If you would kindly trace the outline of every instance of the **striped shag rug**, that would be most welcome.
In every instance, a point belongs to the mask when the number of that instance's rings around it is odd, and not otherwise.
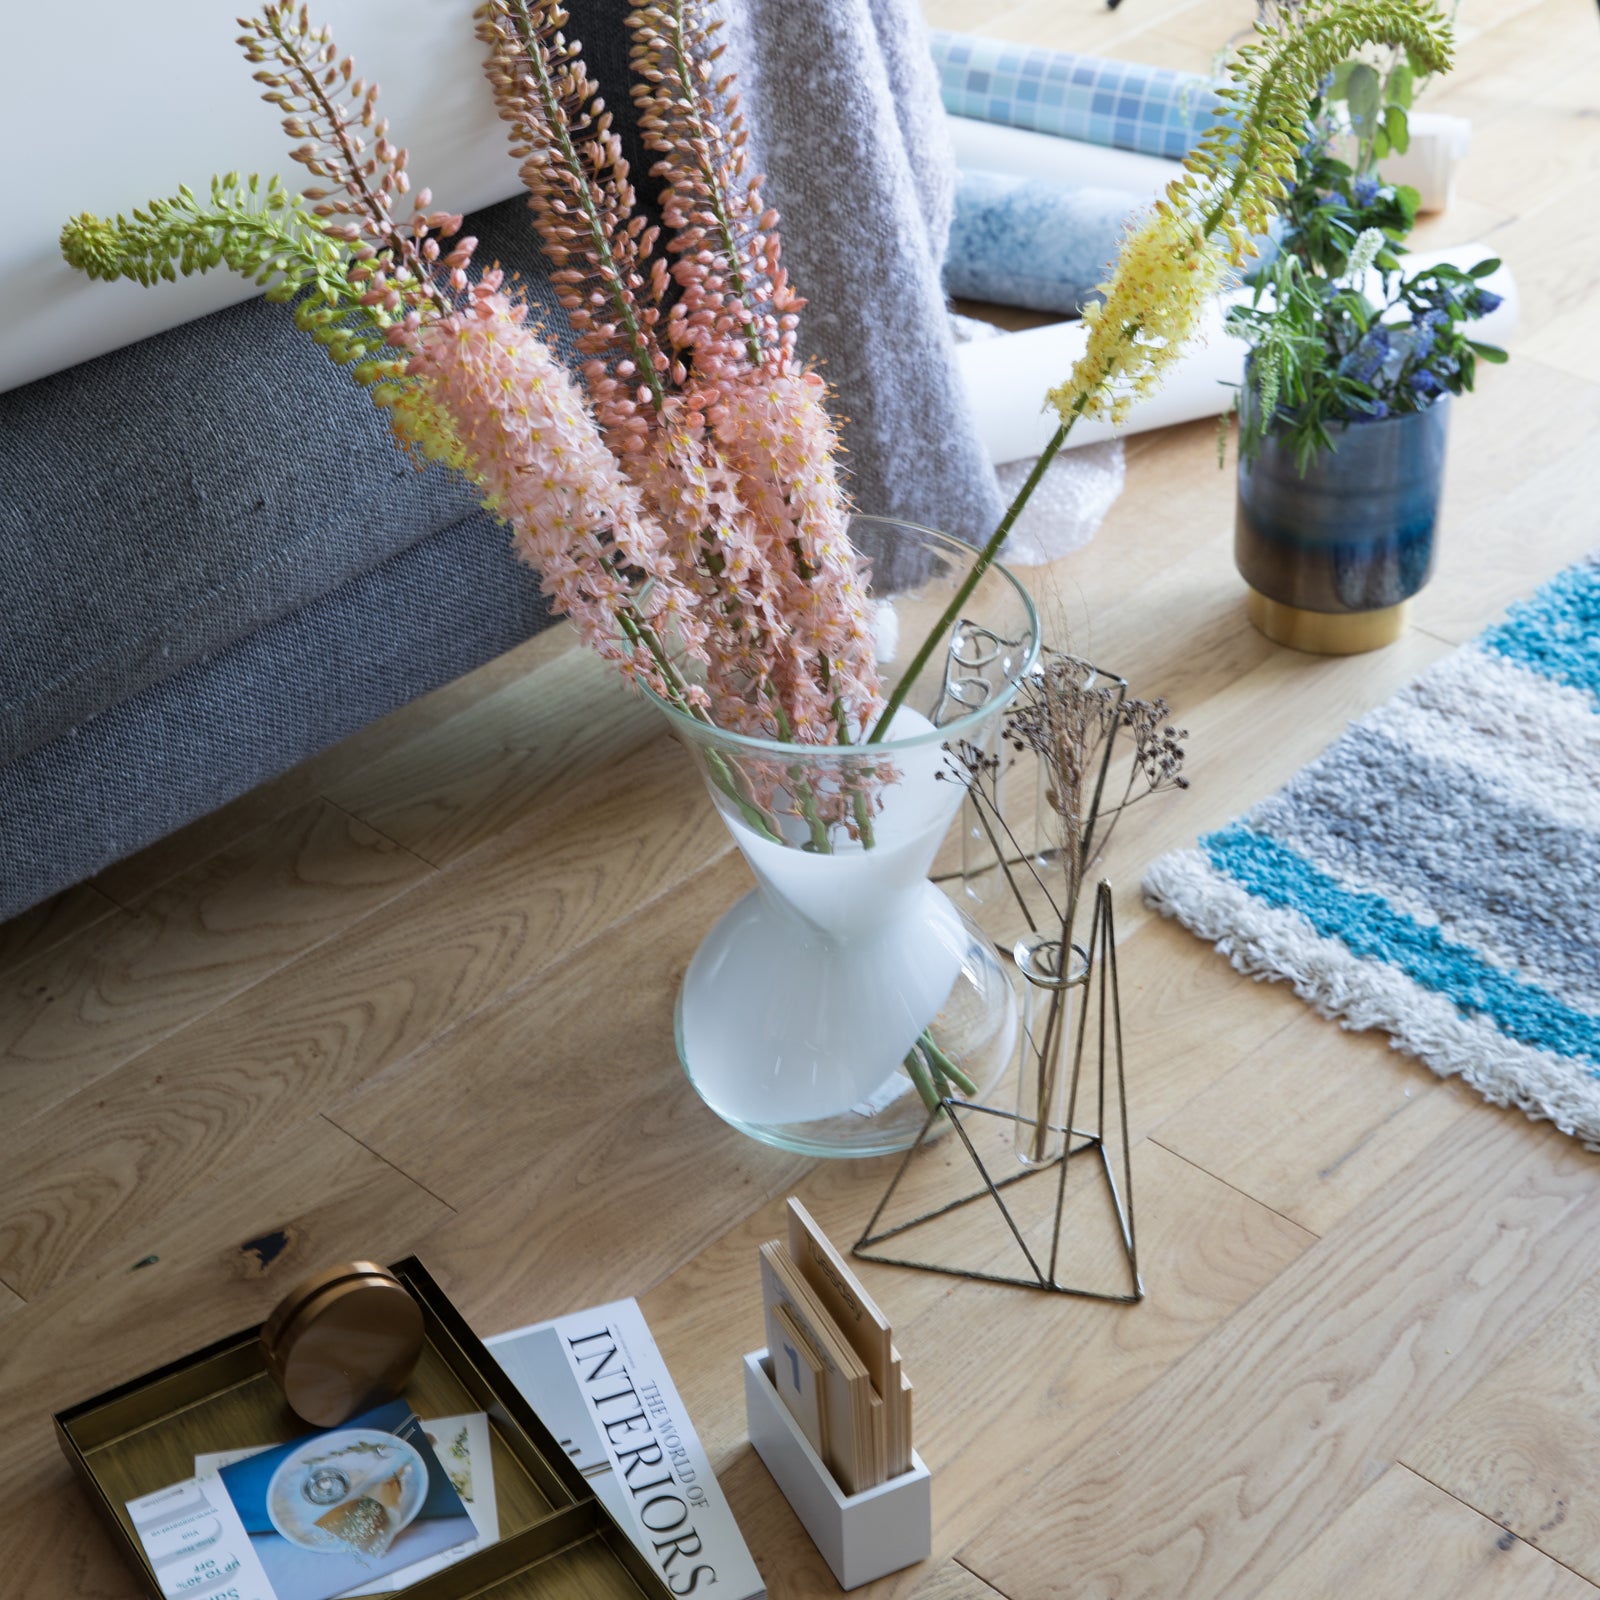
[[[1441,660],[1379,710],[1360,719],[1278,793],[1191,849],[1158,859],[1143,883],[1148,902],[1217,946],[1241,972],[1289,983],[1320,1012],[1354,1029],[1380,1029],[1442,1076],[1459,1075],[1495,1104],[1513,1105],[1600,1150],[1600,558],[1599,554],[1563,573],[1474,641]]]

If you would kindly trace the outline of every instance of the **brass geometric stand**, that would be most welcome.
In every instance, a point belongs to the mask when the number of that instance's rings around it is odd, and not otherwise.
[[[906,1154],[852,1254],[879,1263],[1126,1304],[1142,1300],[1144,1289],[1138,1266],[1116,955],[1110,886],[1098,884],[1087,950],[1088,962],[1075,1042],[1064,1125],[1052,1125],[1051,1132],[1066,1135],[1062,1155],[1038,1167],[996,1176],[999,1161],[992,1153],[986,1161],[978,1146],[996,1125],[1034,1124],[1016,1112],[948,1096],[929,1117],[916,1143]],[[1070,1281],[1077,1275],[1068,1262],[1072,1241],[1062,1239],[1069,1173],[1083,1172],[1088,1155],[1090,1172],[1098,1175],[1111,1209],[1128,1287],[1121,1291]],[[1002,1272],[988,1259],[974,1266],[887,1252],[883,1246],[914,1236],[931,1250],[934,1237],[951,1232],[939,1222],[976,1205],[995,1205],[1027,1271]],[[922,1170],[948,1139],[929,1145],[942,1117],[949,1120],[949,1133],[970,1160],[970,1192],[892,1225],[879,1225],[920,1158]],[[1093,1123],[1084,1129],[1076,1125],[1082,1080],[1091,996],[1097,1001]],[[1033,1196],[1054,1181],[1053,1214],[1045,1211],[1046,1235],[1031,1244],[1019,1210],[1023,1184]],[[1115,1163],[1108,1142],[1108,1121],[1116,1124],[1110,1136],[1120,1142],[1120,1163]]]

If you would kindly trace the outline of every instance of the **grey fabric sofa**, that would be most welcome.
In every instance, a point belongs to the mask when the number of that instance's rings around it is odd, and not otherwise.
[[[400,705],[509,649],[550,621],[536,576],[509,558],[505,531],[477,506],[467,485],[436,466],[420,472],[398,452],[368,398],[294,327],[284,309],[256,299],[0,395],[0,455],[8,487],[0,505],[0,918],[8,917],[267,779]],[[472,217],[486,256],[517,265],[536,294],[544,283],[519,200]]]
[[[287,308],[255,299],[0,395],[0,920],[10,917],[286,769],[398,706],[505,651],[551,621],[535,576],[512,560],[506,537],[461,482],[436,466],[420,472],[398,453],[370,400],[292,325]],[[938,125],[937,92],[913,0],[831,0],[825,18],[774,10],[774,26],[746,41],[752,52],[842,52],[834,84],[852,50],[878,59],[846,96],[793,95],[785,60],[752,60],[750,78],[773,86],[751,120],[783,135],[766,161],[773,193],[785,195],[786,256],[815,309],[811,353],[832,364],[862,505],[972,534],[991,524],[998,497],[955,371],[937,280],[954,165],[917,130]],[[547,330],[564,335],[520,195],[468,218],[480,265],[502,262],[549,311]],[[619,0],[570,0],[573,25],[602,84],[623,82],[628,44]],[[834,258],[838,184],[865,209],[860,244],[847,262]],[[860,148],[861,170],[828,175],[832,190],[809,171],[810,128],[836,156]],[[648,172],[626,93],[608,95],[636,175]]]

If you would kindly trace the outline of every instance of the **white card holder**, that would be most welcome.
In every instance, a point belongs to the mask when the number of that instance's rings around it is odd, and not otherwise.
[[[913,1450],[911,1470],[861,1494],[847,1496],[840,1490],[774,1387],[768,1351],[763,1349],[744,1356],[747,1423],[750,1440],[844,1590],[853,1589],[931,1555],[931,1472]]]

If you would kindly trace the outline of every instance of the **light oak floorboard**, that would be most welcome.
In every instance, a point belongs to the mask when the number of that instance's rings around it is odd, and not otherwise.
[[[1548,1321],[1419,1439],[1401,1451],[1402,1460],[1422,1476],[1594,1583],[1600,1584],[1600,1505],[1596,1505],[1593,1483],[1600,1443],[1600,1357],[1594,1337],[1600,1310],[1600,1276],[1592,1276]]]
[[[1235,1067],[1154,1129],[1154,1139],[1319,1235],[1325,1233],[1366,1198],[1416,1160],[1457,1118],[1485,1115],[1481,1098],[1394,1050],[1382,1032],[1353,1033],[1312,1013],[1294,998],[1295,1017],[1284,1029],[1255,1047]],[[1288,985],[1272,986],[1289,997]]]
[[[498,1005],[329,1111],[335,1121],[460,1210],[427,1240],[427,1260],[481,1327],[498,1329],[627,1294],[639,1294],[717,1239],[755,1204],[797,1181],[808,1161],[753,1142],[721,1122],[697,1098],[676,1061],[672,1010],[687,960],[711,923],[750,883],[742,862],[730,857],[717,862]]]
[[[1406,1596],[1408,1600],[1595,1600],[1595,1587],[1404,1468],[1396,1465],[1388,1470],[1258,1595],[1258,1600],[1322,1600],[1335,1596]]]
[[[81,884],[61,893],[0,925],[0,979],[15,968],[32,961],[69,938],[79,935],[89,926],[118,914],[118,906],[87,884]]]
[[[0,1179],[0,1272],[28,1295],[65,1274],[83,1254],[135,1229],[175,1175],[192,1184],[222,1171],[278,1117],[331,1101],[635,910],[731,846],[681,751],[663,735],[632,771],[648,804],[607,776],[572,790],[573,811],[506,834],[460,871],[441,872],[385,908],[380,919],[354,928],[128,1064],[109,1080],[39,1116],[10,1143]]]
[[[375,830],[318,800],[282,818],[144,899],[135,914],[100,920],[8,976],[0,988],[0,1128],[14,1128],[92,1085],[121,1064],[351,925],[429,873],[426,865]]]
[[[329,798],[432,863],[441,866],[562,796],[575,783],[645,745],[666,726],[660,714],[624,686],[612,666],[586,650],[568,652],[375,762],[351,779],[329,786]]]
[[[1529,379],[1517,397],[1548,422],[1548,434],[1538,438],[1530,418],[1504,430],[1523,436],[1528,454],[1519,462],[1512,456],[1500,456],[1499,491],[1478,498],[1447,496],[1445,534],[1438,576],[1413,602],[1416,627],[1453,642],[1466,642],[1499,617],[1510,603],[1527,596],[1539,583],[1600,544],[1595,528],[1579,508],[1592,504],[1600,490],[1600,453],[1594,449],[1595,430],[1600,430],[1600,385],[1584,383],[1519,355],[1505,373]],[[1468,450],[1489,444],[1475,431],[1469,435]],[[1533,382],[1544,378],[1542,397]],[[1469,410],[1462,405],[1457,416],[1465,420]]]
[[[1497,1365],[1551,1307],[1567,1297],[1588,1271],[1600,1203],[1591,1156],[1572,1142],[1514,1116],[1486,1111],[1453,1124],[1413,1164],[1279,1275],[1241,1322],[1174,1366],[1116,1420],[1115,1428],[1049,1485],[1020,1500],[960,1553],[963,1561],[1014,1600],[1053,1594],[1054,1575],[1073,1570],[1089,1593],[1114,1593],[1126,1600],[1195,1600],[1250,1595],[1278,1572],[1366,1487],[1373,1464],[1394,1460],[1399,1447]]]
[[[646,1116],[632,1102],[636,1094],[661,1089],[682,1093],[681,1113],[698,1104],[675,1059],[672,1022],[674,1002],[687,960],[720,914],[753,884],[741,859],[729,855],[674,889],[665,903],[646,909],[398,1065],[370,1079],[329,1113],[340,1126],[460,1209],[485,1204],[528,1167],[531,1155],[599,1170],[614,1126],[628,1127]],[[573,1146],[591,1134],[602,1142],[595,1152]],[[592,1115],[597,1104],[608,1108],[604,1118]],[[554,1229],[557,1220],[546,1213],[543,1224]]]
[[[489,696],[577,646],[569,623],[558,623],[479,668],[398,709],[292,769],[208,813],[101,872],[92,884],[116,903],[127,906],[287,812],[348,781],[402,745],[431,731]]]
[[[952,1559],[937,1565],[933,1571],[919,1582],[912,1594],[912,1600],[997,1600],[998,1592]]]

